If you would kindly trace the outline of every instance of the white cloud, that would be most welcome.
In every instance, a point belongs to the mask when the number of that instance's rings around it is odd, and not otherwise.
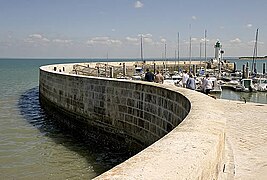
[[[107,44],[107,43],[109,39],[109,37],[93,37],[95,38],[91,38],[91,39],[87,41],[87,44],[93,45],[94,44]]]
[[[115,40],[111,39],[107,41],[111,43],[111,44],[115,44],[119,45],[123,43],[119,40]]]
[[[56,43],[68,44],[72,42],[72,40],[62,39],[53,39],[52,41]]]
[[[92,38],[86,42],[88,45],[94,45],[98,44],[103,45],[120,45],[123,43],[119,40],[109,38],[111,37],[106,37],[105,36],[101,37],[96,37]]]
[[[42,39],[42,35],[38,34],[32,34],[28,36],[31,38]]]
[[[94,41],[106,41],[110,39],[109,37],[103,36],[101,37],[95,37],[91,39]]]
[[[230,40],[230,43],[241,43],[242,41],[238,38],[234,38],[236,39]]]
[[[50,42],[50,40],[46,38],[42,38],[42,41],[46,42]]]
[[[198,38],[191,38],[191,41],[195,41],[194,42],[198,41]]]
[[[147,34],[143,35],[139,34],[138,37],[142,37],[141,36],[143,37],[143,42],[147,44],[152,44],[154,43],[152,37],[152,35],[151,34]],[[132,37],[126,37],[125,40],[126,38],[126,42],[129,42],[135,45],[138,45],[140,42],[140,38]]]
[[[49,39],[45,37],[40,34],[32,34],[27,37],[29,38],[24,39],[24,42],[31,43],[38,43],[42,44],[40,43],[46,43],[51,41]]]
[[[6,41],[0,41],[0,47],[8,47],[6,48],[11,47],[12,47],[13,43],[12,45],[12,42]]]
[[[204,39],[199,39],[195,37],[191,37],[191,44],[198,44],[200,42],[205,42]],[[189,43],[190,45],[190,39],[188,39],[183,42],[188,45]],[[207,42],[207,41],[206,40],[206,42]]]
[[[252,26],[252,24],[247,24],[246,26],[247,28],[251,28]]]
[[[162,38],[161,37],[160,42],[165,43],[167,40],[164,38]]]
[[[72,45],[73,43],[73,41],[72,40],[59,38],[56,37],[52,39],[52,38],[45,37],[44,35],[40,34],[31,34],[29,35],[28,36],[28,37],[24,39],[24,42],[29,44],[33,44],[31,45],[38,47],[36,46],[40,46],[57,45]]]
[[[145,43],[153,43],[153,39],[149,37],[145,37],[144,40]]]
[[[127,44],[134,45],[139,45],[140,43],[140,38],[135,37],[131,37],[127,36],[125,39],[125,43]]]
[[[199,41],[204,42],[205,42],[205,38],[203,38]],[[209,42],[211,40],[207,39],[206,38],[206,42]]]
[[[7,37],[8,39],[12,39],[13,37],[13,31],[8,31],[7,33]]]
[[[143,36],[145,38],[151,38],[152,36],[152,34],[148,33],[146,34],[138,34],[139,37]]]
[[[256,40],[251,40],[253,41],[249,41],[248,44],[249,45],[253,45],[254,47]],[[258,41],[257,44],[260,45],[264,45],[264,42],[260,41]]]
[[[139,1],[136,1],[134,5],[135,8],[141,8],[145,5]]]
[[[196,16],[192,16],[192,20],[196,20],[198,18]]]
[[[130,37],[126,37],[126,41],[133,42],[137,42],[139,40],[136,38]]]

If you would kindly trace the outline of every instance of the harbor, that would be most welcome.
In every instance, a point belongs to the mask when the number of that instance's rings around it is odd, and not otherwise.
[[[75,1],[71,0],[49,1],[2,1],[0,15],[1,22],[0,41],[0,179],[7,180],[51,179],[66,180],[86,179],[99,180],[185,180],[256,180],[267,179],[267,46],[266,1],[198,1],[194,0],[180,1],[147,1],[143,0],[123,1]]]
[[[24,178],[28,177],[35,178],[43,177],[46,178],[68,178],[73,176],[82,178],[86,176],[92,178],[104,172],[119,162],[121,162],[122,157],[127,155],[118,153],[111,154],[107,146],[107,152],[93,148],[87,147],[90,142],[98,142],[94,137],[86,142],[82,142],[74,137],[70,134],[64,134],[62,130],[57,128],[50,123],[54,119],[45,115],[40,106],[38,100],[38,67],[45,64],[74,63],[84,62],[84,59],[1,59],[1,83],[5,85],[0,90],[2,94],[0,102],[6,105],[0,107],[2,133],[0,134],[4,139],[1,144],[3,155],[0,159],[3,166],[1,172],[3,176],[8,179],[19,177]],[[238,92],[226,89],[223,89],[222,94],[216,94],[217,100],[222,99],[226,104],[227,109],[223,110],[229,114],[233,110],[232,119],[238,120],[234,117],[240,117],[238,121],[228,121],[233,124],[228,124],[230,128],[237,128],[232,132],[237,132],[241,131],[238,124],[246,125],[243,123],[246,122],[247,134],[252,134],[256,132],[255,138],[264,137],[267,135],[258,135],[258,129],[265,126],[265,119],[266,113],[265,106],[259,106],[267,103],[266,93],[262,92]],[[246,64],[247,60],[238,60],[238,58],[227,58],[232,63],[236,62],[238,69],[242,68],[242,64]],[[120,63],[134,61],[131,59],[119,59]],[[42,164],[30,163],[29,158],[33,159],[33,162],[42,160]],[[105,62],[105,60],[94,59],[86,61],[95,62]],[[19,132],[15,133],[21,138],[14,137],[12,132],[19,128]],[[260,68],[267,61],[262,60],[258,64]],[[260,142],[264,148],[264,140],[259,141],[254,139],[253,142]],[[34,145],[38,145],[39,151],[34,151]],[[22,149],[21,143],[25,144],[26,151]],[[246,104],[244,103],[243,96],[248,99]],[[236,109],[232,108],[226,103],[231,103]],[[264,160],[264,157],[257,155],[258,159]],[[186,59],[182,59],[185,63],[190,64]],[[256,117],[250,117],[254,114],[258,114]],[[64,175],[57,172],[65,172]],[[115,59],[110,59],[110,61],[115,61]],[[17,67],[12,65],[17,63]],[[237,110],[237,115],[233,112]],[[257,112],[262,109],[260,114]],[[247,103],[249,101],[256,103]],[[244,155],[244,158],[250,156]],[[8,123],[10,119],[12,123]],[[246,143],[244,141],[238,143]],[[12,148],[12,153],[9,149]],[[64,163],[67,161],[71,163]]]
[[[258,169],[254,173],[250,173],[250,177],[264,177],[262,164],[265,159],[264,155],[256,149],[261,149],[261,146],[246,144],[246,142],[253,142],[259,133],[261,138],[265,135],[261,128],[265,126],[267,95],[266,91],[244,91],[234,88],[241,83],[242,78],[250,78],[251,60],[241,60],[237,58],[226,57],[224,62],[221,67],[221,75],[219,76],[219,67],[216,63],[216,57],[206,60],[182,58],[178,61],[177,59],[166,60],[162,59],[145,59],[145,61],[129,59],[86,59],[37,59],[31,60],[27,59],[21,60],[15,59],[1,60],[2,66],[2,82],[6,84],[3,90],[3,98],[0,103],[5,103],[10,112],[16,116],[9,114],[6,116],[2,116],[3,119],[10,118],[20,122],[24,117],[27,121],[20,126],[23,126],[29,122],[28,128],[35,127],[41,132],[41,137],[34,139],[31,143],[39,143],[40,138],[46,143],[41,145],[41,150],[36,153],[28,151],[33,158],[38,159],[43,159],[44,164],[41,165],[50,173],[44,173],[43,177],[70,177],[71,175],[67,173],[64,176],[56,173],[64,168],[68,172],[70,169],[75,176],[83,178],[89,172],[91,178],[95,177],[101,174],[130,157],[131,152],[127,152],[127,147],[122,146],[125,153],[120,152],[121,148],[117,149],[113,149],[113,147],[106,146],[107,151],[89,149],[91,155],[82,155],[89,151],[84,149],[88,144],[97,147],[93,142],[98,142],[100,135],[93,135],[83,144],[70,134],[63,134],[68,137],[68,141],[61,137],[51,139],[60,143],[58,144],[50,141],[44,134],[51,134],[55,137],[58,132],[65,132],[61,128],[48,130],[53,125],[49,122],[55,120],[46,115],[43,110],[38,101],[38,74],[37,70],[40,65],[45,64],[54,64],[52,70],[58,73],[109,79],[113,79],[132,82],[144,81],[145,72],[147,68],[153,73],[158,70],[164,75],[165,81],[164,86],[173,86],[173,88],[181,88],[181,83],[182,75],[185,70],[193,74],[196,80],[203,78],[207,73],[211,75],[221,87],[221,91],[212,93],[212,97],[216,98],[219,104],[211,104],[212,107],[220,107],[220,111],[226,113],[222,117],[231,116],[226,122],[227,141],[226,145],[225,170],[221,175],[223,180],[226,176],[233,177],[233,172],[239,172],[236,176],[242,178],[248,174],[247,168],[251,171],[251,166],[247,164],[243,166],[242,161],[245,160]],[[20,176],[26,177],[25,169],[31,165],[26,163],[26,166],[21,166],[16,173],[7,167],[11,164],[8,162],[3,175],[8,178]],[[59,146],[59,148],[54,154],[62,154],[56,158],[52,154],[50,159],[37,153],[46,154],[44,151],[44,146],[50,147]],[[262,59],[257,62],[256,66],[258,70],[258,78],[263,78],[266,73],[264,68],[267,61]],[[18,77],[25,79],[21,82],[31,81],[33,82],[20,89],[13,85],[16,83],[21,86],[18,81],[11,78],[14,72],[18,73]],[[51,158],[55,159],[60,163],[63,159],[72,162],[75,160],[75,167],[71,167],[67,164],[63,163],[57,169],[53,164]],[[242,133],[239,123],[252,136],[239,139],[239,133]],[[26,152],[21,152],[18,146],[16,159],[28,156]],[[9,138],[9,131],[13,126],[7,127],[3,125],[7,131],[2,136]],[[254,156],[261,159],[260,164],[256,165],[254,160],[248,158]],[[11,61],[21,65],[13,69]],[[79,148],[69,151],[65,149],[66,147],[72,149],[78,144]],[[18,89],[18,93],[12,94],[12,88]],[[68,67],[63,63],[73,63],[73,65]],[[78,162],[70,156],[78,156]],[[7,162],[6,157],[2,157],[2,162]],[[257,116],[253,116],[250,112],[257,112]],[[264,139],[260,139],[258,142],[265,143]],[[247,148],[251,149],[251,153],[244,150]],[[12,171],[15,175],[10,175],[9,171]],[[28,137],[28,135],[23,135],[24,131],[22,131],[22,136]],[[37,171],[35,177],[40,177]],[[15,101],[19,101],[18,105],[15,105]],[[91,156],[97,156],[96,160]],[[87,163],[85,159],[91,159]],[[30,143],[26,138],[25,142]],[[38,166],[35,166],[40,169],[44,169]],[[32,105],[35,109],[31,110]],[[0,110],[4,112],[5,108]],[[33,135],[37,132],[31,132]]]
[[[97,177],[96,179],[109,179],[115,176],[121,178],[142,177],[146,179],[153,177],[162,178],[167,177],[171,179],[186,178],[194,179],[199,176],[205,179],[228,179],[250,177],[264,178],[266,176],[264,163],[266,159],[264,151],[266,142],[263,137],[265,136],[265,127],[266,105],[246,102],[223,100],[218,100],[197,92],[170,84],[160,84],[138,80],[98,77],[73,74],[73,67],[78,64],[59,64],[41,67],[40,80],[41,96],[69,110],[70,114],[74,113],[77,119],[84,118],[89,111],[95,117],[82,122],[89,123],[93,121],[95,125],[100,122],[99,126],[107,130],[111,125],[113,130],[118,128],[117,135],[129,135],[148,145],[144,150],[122,163]],[[81,63],[78,65],[86,65],[93,68],[94,63],[85,64]],[[77,104],[80,108],[73,108],[72,104]],[[259,135],[259,143],[253,143]],[[54,107],[54,103],[45,103],[49,105]],[[176,166],[169,167],[170,164],[176,164]],[[191,168],[193,163],[195,168]],[[65,72],[62,72],[64,66]]]
[[[74,65],[71,73],[81,75],[101,77],[132,80],[139,80],[144,81],[145,75],[147,69],[155,75],[157,70],[164,76],[164,83],[172,84],[179,87],[183,87],[182,80],[185,70],[188,74],[192,74],[196,82],[196,90],[202,92],[202,85],[205,75],[209,75],[212,82],[212,87],[211,94],[214,94],[214,97],[219,98],[227,99],[228,97],[233,100],[237,100],[249,102],[255,102],[266,103],[267,81],[266,65],[267,60],[262,60],[258,61],[254,60],[250,62],[247,60],[243,60],[223,58],[223,53],[222,46],[218,40],[214,45],[215,57],[205,61],[204,60],[200,61],[196,59],[192,60],[179,60],[175,59],[169,60],[153,60],[149,59],[141,61],[135,61],[105,62],[105,61],[86,64],[88,63]],[[64,71],[63,66],[60,70],[57,66],[54,70]]]

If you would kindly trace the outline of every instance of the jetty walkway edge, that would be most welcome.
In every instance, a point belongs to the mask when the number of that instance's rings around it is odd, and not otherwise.
[[[86,122],[90,125],[99,127],[109,131],[125,134],[143,145],[149,146],[129,159],[108,171],[95,178],[96,179],[223,179],[234,178],[237,170],[235,166],[231,167],[231,164],[235,164],[234,157],[235,154],[231,138],[228,138],[228,123],[234,116],[231,106],[236,108],[236,104],[214,99],[201,93],[170,85],[152,83],[140,81],[132,81],[110,78],[105,78],[72,74],[69,73],[75,64],[62,64],[58,65],[50,65],[40,67],[40,81],[39,79],[40,96],[45,102],[49,102],[69,113],[79,116],[79,120]],[[266,105],[264,110],[262,114],[266,113]],[[225,112],[227,108],[231,114]]]

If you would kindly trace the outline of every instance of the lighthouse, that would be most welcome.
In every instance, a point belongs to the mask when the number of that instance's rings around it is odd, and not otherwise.
[[[218,41],[217,41],[214,47],[215,49],[215,59],[218,63],[219,62],[221,61],[222,51],[221,49],[222,47],[221,43]]]

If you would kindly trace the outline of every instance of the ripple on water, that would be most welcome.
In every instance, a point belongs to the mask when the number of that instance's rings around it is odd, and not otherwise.
[[[130,153],[125,149],[115,150],[110,147],[101,144],[101,140],[97,139],[98,135],[95,135],[88,139],[84,139],[75,137],[67,131],[59,127],[45,112],[39,104],[39,93],[37,87],[24,92],[20,97],[13,96],[9,94],[4,98],[0,99],[0,128],[1,132],[0,143],[0,167],[1,177],[5,179],[54,179],[90,179],[98,175],[123,161],[129,157]]]

